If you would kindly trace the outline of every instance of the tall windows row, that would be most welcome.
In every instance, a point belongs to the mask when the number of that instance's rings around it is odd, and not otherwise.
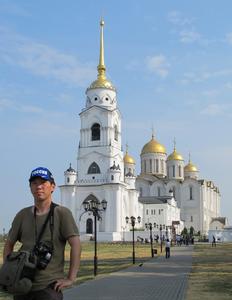
[[[174,166],[169,167],[168,170],[168,176],[171,177],[182,177],[183,175],[182,167],[180,165],[178,166],[172,165]]]
[[[143,160],[143,169],[144,173],[164,173],[165,171],[165,160],[163,159],[151,159],[147,160]]]

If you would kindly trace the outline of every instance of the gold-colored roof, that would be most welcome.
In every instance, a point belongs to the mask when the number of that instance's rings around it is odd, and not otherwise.
[[[135,164],[135,160],[128,154],[128,145],[126,145],[126,153],[123,159],[125,164]]]
[[[184,167],[184,171],[189,172],[198,172],[198,171],[197,167],[190,162]]]
[[[126,152],[126,153],[123,159],[125,164],[135,164],[135,160]]]
[[[184,160],[182,156],[176,151],[176,147],[174,145],[174,151],[168,156],[167,160],[178,160],[183,161]]]
[[[91,84],[87,90],[91,89],[100,88],[105,88],[113,90],[116,90],[112,83],[108,80],[107,79],[105,74],[106,68],[104,62],[104,49],[103,30],[104,22],[102,19],[100,22],[101,29],[100,38],[100,49],[99,64],[97,68],[98,72],[98,79],[91,83]]]
[[[152,134],[152,139],[146,144],[144,146],[142,150],[141,154],[152,153],[159,153],[166,154],[166,150],[165,147],[156,140],[155,140],[153,135]]]

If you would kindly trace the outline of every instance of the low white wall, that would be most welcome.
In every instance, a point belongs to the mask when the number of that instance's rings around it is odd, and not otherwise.
[[[232,228],[225,228],[221,230],[209,230],[208,234],[209,242],[212,242],[213,240],[213,236],[215,236],[217,242],[232,242]]]

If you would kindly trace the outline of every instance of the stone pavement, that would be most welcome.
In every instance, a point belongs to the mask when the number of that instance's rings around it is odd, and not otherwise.
[[[80,285],[64,291],[64,300],[184,300],[187,287],[188,275],[191,270],[192,262],[192,254],[193,246],[183,246],[179,247],[171,247],[171,259],[167,259],[163,256],[149,260],[139,267],[139,260],[135,265],[123,270],[111,274],[104,277],[100,276],[93,280],[88,281]]]

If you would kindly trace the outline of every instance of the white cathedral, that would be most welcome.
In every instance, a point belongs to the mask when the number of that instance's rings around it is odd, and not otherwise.
[[[185,227],[189,230],[192,226],[196,232],[200,231],[201,234],[207,234],[212,219],[220,216],[220,195],[219,190],[212,181],[199,179],[199,171],[189,158],[189,162],[185,166],[183,157],[177,152],[175,143],[173,152],[168,156],[165,147],[158,142],[153,135],[150,141],[143,146],[141,153],[141,173],[136,177],[135,170],[135,161],[129,154],[127,149],[123,155],[121,135],[122,131],[121,122],[121,115],[117,103],[117,95],[115,87],[106,77],[106,69],[104,61],[104,52],[103,29],[104,23],[103,19],[100,23],[100,53],[97,79],[86,89],[86,101],[85,106],[80,113],[81,124],[80,133],[80,139],[77,157],[77,171],[70,166],[65,172],[65,184],[60,186],[61,196],[61,204],[70,208],[79,227],[82,237],[93,233],[94,218],[91,212],[85,213],[83,202],[91,200],[100,202],[107,200],[107,209],[101,212],[101,219],[97,221],[98,239],[104,241],[119,241],[131,238],[130,230],[131,226],[128,217],[134,216],[136,220],[135,229],[140,230],[137,235],[141,236],[145,232],[146,224],[151,223],[153,227],[154,233],[178,233]]]

